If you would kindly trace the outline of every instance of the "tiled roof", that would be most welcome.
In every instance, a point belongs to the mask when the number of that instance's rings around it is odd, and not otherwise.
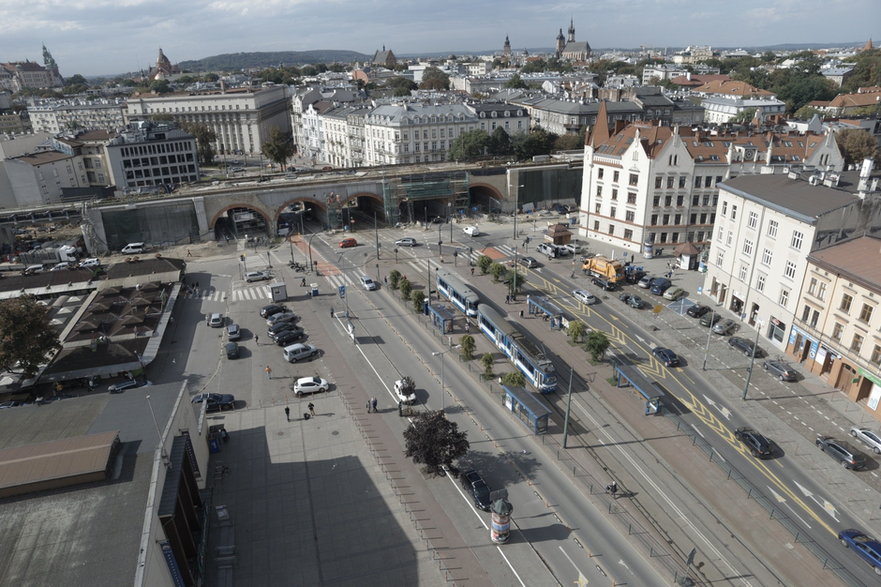
[[[852,280],[861,282],[868,287],[881,293],[881,239],[867,236],[862,236],[827,248],[816,251],[809,256],[808,260],[833,271],[847,276]]]
[[[766,97],[774,95],[769,91],[759,89],[745,82],[737,80],[713,80],[695,89],[696,92],[708,94],[719,94],[746,97]]]

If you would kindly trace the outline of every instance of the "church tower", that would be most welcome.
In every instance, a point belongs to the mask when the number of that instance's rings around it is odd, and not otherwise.
[[[556,40],[555,50],[557,58],[561,57],[565,46],[565,38],[562,32],[562,28],[561,28],[557,37]]]
[[[507,35],[504,44],[503,50],[503,54],[506,58],[510,58],[511,54],[511,47],[509,39]]]
[[[575,42],[575,34],[574,19],[570,19],[570,26],[568,30],[568,37],[567,42],[571,43]]]
[[[44,43],[42,49],[44,66],[47,71],[52,77],[53,86],[59,86],[63,85],[63,80],[60,74],[57,64]]]

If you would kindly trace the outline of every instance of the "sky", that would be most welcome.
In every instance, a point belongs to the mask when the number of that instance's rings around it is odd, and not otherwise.
[[[601,2],[514,0],[499,1],[425,0],[113,0],[0,0],[0,62],[32,60],[42,63],[42,45],[46,44],[59,66],[62,76],[119,74],[153,66],[160,47],[173,63],[225,53],[330,49],[351,50],[371,55],[384,45],[398,55],[441,52],[500,51],[507,34],[514,49],[552,47],[559,28],[568,29],[570,18],[574,19],[577,41],[588,41],[593,48],[681,47],[689,45],[724,47],[763,46],[787,43],[861,43],[871,37],[881,45],[881,0],[739,0],[735,2],[684,0],[605,0]]]

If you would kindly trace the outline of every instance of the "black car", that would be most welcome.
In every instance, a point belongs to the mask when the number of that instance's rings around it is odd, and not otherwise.
[[[239,345],[235,342],[228,342],[225,346],[226,355],[228,359],[237,359],[240,354],[240,350]]]
[[[686,313],[687,315],[694,318],[699,318],[705,315],[710,311],[710,307],[705,305],[695,304],[686,309]]]
[[[475,507],[488,512],[491,504],[490,499],[490,490],[479,474],[473,469],[463,473],[461,477],[463,488],[472,495]]]
[[[637,309],[641,309],[644,307],[645,303],[638,295],[624,293],[619,296],[619,299],[631,307]]]
[[[716,313],[706,313],[700,318],[699,325],[707,327],[711,327],[721,320],[721,316]]]
[[[607,279],[603,277],[596,276],[592,278],[592,283],[597,286],[606,291],[613,291],[616,287],[615,283],[611,282]]]
[[[261,317],[266,318],[278,313],[286,311],[286,307],[278,304],[269,304],[260,309],[260,313]]]
[[[865,468],[868,458],[847,442],[830,437],[818,436],[815,443],[821,450],[842,464],[845,468],[855,470]]]
[[[667,367],[674,367],[680,365],[680,360],[676,353],[667,348],[661,347],[656,347],[652,349],[652,355],[654,356]]]
[[[748,357],[752,356],[757,357],[762,357],[765,355],[764,350],[759,347],[754,345],[753,341],[739,337],[732,337],[728,340],[728,344],[735,349],[738,350]]]
[[[734,434],[735,438],[744,444],[750,451],[753,457],[763,459],[773,457],[773,451],[771,443],[768,439],[758,432],[748,427],[740,427],[735,430]]]
[[[191,404],[196,404],[207,403],[206,411],[210,412],[232,410],[235,406],[235,397],[230,394],[206,393],[199,393],[191,399]]]
[[[284,347],[301,340],[305,338],[305,331],[299,327],[281,331],[275,338],[275,341],[277,345]]]
[[[655,295],[661,295],[668,289],[672,286],[672,282],[669,279],[661,277],[657,277],[652,280],[649,288],[651,293]]]
[[[279,337],[288,332],[298,330],[302,330],[302,328],[298,326],[293,322],[282,322],[270,328],[268,333],[270,338],[277,341]]]

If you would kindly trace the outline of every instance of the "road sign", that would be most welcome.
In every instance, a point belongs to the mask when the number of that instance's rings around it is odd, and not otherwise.
[[[338,286],[338,294],[341,299],[344,299],[346,296],[346,287],[345,285],[342,285]]]
[[[698,286],[697,289],[697,294],[702,294],[703,290],[702,286]]]

